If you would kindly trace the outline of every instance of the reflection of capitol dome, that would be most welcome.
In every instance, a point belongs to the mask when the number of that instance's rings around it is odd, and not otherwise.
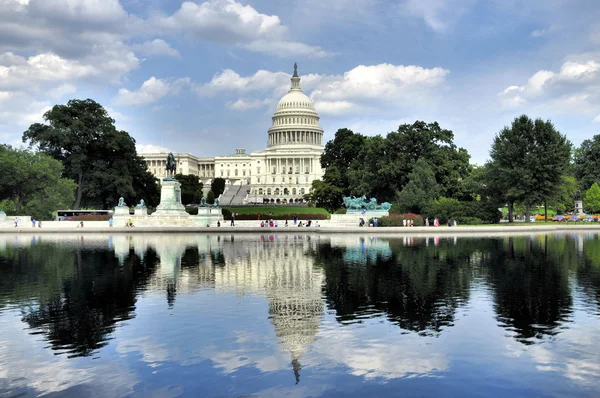
[[[302,91],[300,87],[300,78],[297,73],[296,65],[295,64],[294,74],[291,80],[291,87],[288,93],[279,101],[276,111],[273,116],[273,126],[268,130],[269,140],[269,147],[281,146],[282,145],[322,146],[323,129],[319,125],[319,117],[315,109],[313,101],[305,94]]]
[[[243,246],[250,248],[245,257],[235,255],[235,245],[224,244],[224,253],[227,260],[227,267],[215,270],[215,289],[234,290],[241,294],[263,290],[269,302],[269,314],[282,348],[290,353],[292,365],[297,382],[299,381],[300,357],[307,351],[314,340],[319,328],[324,309],[322,297],[322,287],[324,283],[323,271],[314,267],[312,258],[305,253],[308,248],[314,249],[316,242],[302,237],[282,236],[279,240],[272,242],[259,242],[253,246],[249,244]],[[238,238],[235,242],[239,245]]]

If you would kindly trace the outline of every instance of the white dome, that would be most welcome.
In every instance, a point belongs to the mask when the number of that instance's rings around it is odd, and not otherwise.
[[[307,109],[315,111],[314,104],[312,100],[304,93],[299,89],[291,89],[287,94],[282,97],[277,106],[277,110],[290,109]]]
[[[313,101],[300,89],[300,78],[297,73],[296,65],[295,64],[294,73],[291,79],[291,87],[287,94],[282,97],[272,118],[273,122],[272,126],[268,132],[268,139],[269,147],[294,146],[317,146],[322,147],[323,130],[319,125],[319,116],[315,109]]]

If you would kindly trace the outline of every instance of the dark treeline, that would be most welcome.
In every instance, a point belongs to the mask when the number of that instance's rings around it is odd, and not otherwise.
[[[453,132],[443,128],[437,123],[416,122],[399,126],[398,130],[383,136],[366,136],[347,129],[338,130],[333,140],[327,143],[321,161],[326,173],[322,181],[315,181],[309,199],[331,211],[342,208],[342,196],[360,196],[375,197],[380,202],[387,201],[393,204],[392,213],[416,213],[445,220],[451,218],[467,223],[493,223],[499,220],[498,208],[507,205],[511,213],[515,208],[528,216],[533,206],[546,205],[561,213],[573,210],[575,193],[579,188],[583,193],[584,205],[587,211],[600,211],[600,135],[585,141],[575,150],[565,136],[557,131],[550,121],[533,120],[524,115],[514,119],[510,126],[504,127],[494,138],[487,163],[479,166],[470,165],[470,155],[466,150],[455,145]]]

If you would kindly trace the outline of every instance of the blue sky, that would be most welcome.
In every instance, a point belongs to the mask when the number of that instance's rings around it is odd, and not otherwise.
[[[277,101],[288,89],[294,62],[298,62],[303,89],[315,102],[328,141],[338,128],[347,127],[367,135],[384,134],[414,120],[436,121],[455,132],[455,142],[469,151],[475,164],[485,162],[494,135],[520,113],[551,120],[576,145],[600,132],[600,2],[596,0],[311,0],[212,0],[208,1],[150,0],[0,0],[0,142],[19,145],[22,132],[53,105],[74,98],[93,98],[105,106],[120,127],[134,136],[140,151],[167,149],[202,156],[226,155],[240,147],[250,151],[263,149]]]

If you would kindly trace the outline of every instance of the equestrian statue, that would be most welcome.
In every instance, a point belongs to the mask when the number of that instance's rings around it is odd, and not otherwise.
[[[166,167],[167,176],[166,179],[169,180],[173,180],[176,173],[176,161],[174,156],[171,151],[167,156]]]

